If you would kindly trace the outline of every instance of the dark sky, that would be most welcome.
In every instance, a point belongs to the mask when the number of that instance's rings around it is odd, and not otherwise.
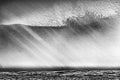
[[[77,6],[76,4],[80,5],[79,4],[79,3],[81,4],[83,1],[84,0],[80,0],[81,1],[79,2],[76,1],[80,1],[78,0],[73,0],[75,1],[71,0],[2,0],[0,3],[1,4],[0,7],[0,22],[4,21],[2,20],[12,21],[12,22],[19,20],[24,22],[27,21],[27,22],[34,17],[35,18],[36,16],[38,20],[37,21],[41,19],[44,19],[44,20],[38,21],[41,22],[48,19],[50,17],[54,19],[53,17],[56,17],[56,16],[53,16],[56,14],[57,18],[63,16],[61,17],[72,15],[76,9],[73,8],[76,8],[79,10],[75,12],[75,14],[83,12],[77,8],[80,8],[81,8],[82,4],[81,6]],[[103,2],[99,4],[99,2],[97,2],[97,6],[95,5],[94,0],[89,1],[85,0],[84,1],[84,2],[83,5],[85,4],[85,9],[91,7],[92,9],[97,11],[97,7],[100,7],[105,6],[105,8],[100,9],[106,9],[107,12],[107,6],[104,4],[104,0]],[[93,1],[94,8],[93,8],[90,6],[89,5],[90,1],[92,3]],[[44,14],[44,12],[46,17],[46,14],[47,15],[46,19],[45,18],[45,17],[41,17],[39,16],[44,16],[44,15],[41,14]],[[23,21],[23,18],[28,20]],[[74,10],[71,10],[71,6],[72,8]],[[16,16],[18,19],[16,20]],[[93,10],[88,9],[91,11]],[[110,12],[108,12],[108,13],[112,13]],[[96,0],[99,1],[101,0]],[[55,6],[58,5],[57,7]],[[52,16],[50,15],[53,14]],[[55,7],[55,11],[54,9]],[[100,12],[102,12],[101,10]],[[33,20],[32,22],[34,22]],[[42,24],[44,24],[43,22]],[[65,6],[66,5],[68,6]],[[57,8],[58,7],[60,8]],[[62,14],[64,15],[61,15]],[[31,19],[28,19],[29,18]],[[14,18],[14,21],[13,20]]]

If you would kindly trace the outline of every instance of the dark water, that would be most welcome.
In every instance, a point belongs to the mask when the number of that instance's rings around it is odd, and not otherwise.
[[[5,80],[5,79],[7,80],[9,79],[14,80],[18,80],[16,79],[21,80],[119,80],[120,78],[120,71],[118,70],[66,70],[68,71],[64,70],[60,70],[62,71],[23,71],[13,72],[15,71],[9,72],[0,72],[0,79],[3,80],[1,79]]]

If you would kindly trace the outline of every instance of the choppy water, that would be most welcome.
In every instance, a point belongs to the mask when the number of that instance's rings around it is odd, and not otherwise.
[[[105,79],[109,80],[107,79],[112,80],[119,80],[120,78],[120,71],[118,70],[80,70],[74,71],[76,70],[71,70],[67,71],[63,70],[64,71],[26,71],[10,72],[0,72],[0,78],[1,80],[4,79],[2,80],[6,79],[19,80],[23,79],[28,80],[94,80],[92,79],[97,80],[107,80]]]

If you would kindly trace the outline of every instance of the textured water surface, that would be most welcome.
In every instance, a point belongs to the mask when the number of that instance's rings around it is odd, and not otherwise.
[[[8,79],[13,80],[119,80],[120,78],[120,71],[118,70],[69,70],[65,71],[67,70],[63,70],[61,71],[23,71],[13,72],[15,71],[11,72],[0,72],[0,79],[3,80],[7,79],[8,80]]]

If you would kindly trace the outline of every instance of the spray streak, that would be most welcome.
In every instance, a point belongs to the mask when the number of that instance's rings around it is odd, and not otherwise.
[[[18,10],[23,11],[21,12],[26,12],[20,15],[22,16],[14,16],[18,13],[13,13],[10,9],[14,10],[14,9],[7,7],[2,10],[5,17],[5,18],[2,23],[4,27],[6,32],[9,34],[10,38],[14,44],[9,48],[6,49],[1,52],[0,63],[3,66],[7,67],[12,66],[34,67],[41,66],[39,67],[50,66],[48,67],[55,66],[76,66],[74,67],[83,66],[119,66],[118,64],[120,60],[119,58],[120,48],[120,39],[119,35],[120,30],[119,25],[119,19],[116,26],[115,24],[114,26],[114,20],[106,22],[106,20],[102,19],[102,26],[99,25],[94,23],[88,26],[87,27],[86,23],[91,22],[86,20],[87,22],[85,23],[85,20],[81,21],[81,14],[77,11],[81,11],[80,6],[84,4],[79,3],[74,7],[73,8],[72,3],[67,4],[65,3],[56,4],[49,8],[45,8],[41,9],[37,4],[35,9],[35,5],[32,6],[34,7],[29,9],[28,6],[23,5],[23,9],[19,8],[19,6],[15,6],[19,9],[15,11],[20,14]],[[108,12],[107,11],[104,15],[104,16],[108,15],[107,13],[112,13],[113,17],[115,12],[113,9],[109,8],[106,5]],[[86,7],[85,3],[83,8],[88,10],[89,11],[92,9],[97,15],[97,11],[95,12],[96,9],[93,8],[93,6],[86,8]],[[98,13],[104,8],[100,5]],[[11,24],[22,24],[20,25],[9,25]],[[36,29],[34,25],[38,25]],[[83,9],[83,14],[85,15],[84,11]],[[105,10],[104,9],[103,14]],[[71,19],[68,18],[73,18]],[[5,26],[7,25],[8,27]]]
[[[76,26],[58,27],[37,27],[39,28],[29,26],[21,25],[12,25],[7,27],[12,29],[12,31],[6,29],[11,36],[12,39],[15,44],[15,48],[11,49],[14,51],[10,51],[8,50],[11,54],[7,54],[5,53],[1,59],[1,65],[6,66],[27,66],[31,67],[42,66],[40,67],[47,66],[77,66],[106,66],[117,66],[117,62],[119,62],[119,43],[119,31],[117,26],[114,28],[115,30],[114,32],[106,33],[106,35],[103,35],[103,34],[92,29],[93,31],[92,33],[88,31],[92,31],[87,28],[88,34],[82,33],[78,31],[80,26],[81,27],[84,27],[80,25],[79,27],[74,28]],[[9,60],[8,62],[6,59],[7,57]],[[77,33],[74,35],[72,34]],[[111,26],[107,27],[110,28],[110,27]],[[12,32],[15,31],[15,33]],[[74,36],[77,35],[79,36]],[[22,52],[19,51],[21,50]],[[114,65],[113,64],[114,61]]]

